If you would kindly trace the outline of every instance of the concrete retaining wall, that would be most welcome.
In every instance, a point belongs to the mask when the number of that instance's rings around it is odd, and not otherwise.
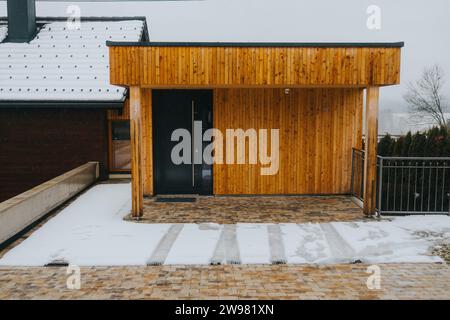
[[[19,195],[0,203],[0,244],[9,239],[51,211],[95,182],[99,176],[99,162],[90,162],[81,166],[42,184]]]

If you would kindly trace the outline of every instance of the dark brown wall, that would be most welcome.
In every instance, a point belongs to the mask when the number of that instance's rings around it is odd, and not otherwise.
[[[107,174],[108,147],[106,111],[102,110],[70,109],[0,109],[0,201],[5,200],[89,161],[97,161],[101,163],[100,170],[101,178],[106,178]]]

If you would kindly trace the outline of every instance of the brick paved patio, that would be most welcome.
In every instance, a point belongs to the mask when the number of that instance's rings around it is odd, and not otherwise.
[[[364,217],[361,209],[348,196],[254,196],[221,196],[211,197],[199,196],[196,202],[168,203],[155,202],[155,198],[147,198],[144,202],[144,214],[141,222],[148,223],[203,223],[212,222],[222,224],[247,223],[318,223],[334,221],[348,221],[359,220]]]
[[[66,268],[0,268],[0,299],[187,299],[450,299],[450,267],[445,264],[390,264],[381,266],[381,290],[368,290],[366,285],[367,277],[365,265],[305,266],[280,265],[276,266],[211,266],[189,267],[185,266],[81,268],[81,290],[70,290],[66,288]]]

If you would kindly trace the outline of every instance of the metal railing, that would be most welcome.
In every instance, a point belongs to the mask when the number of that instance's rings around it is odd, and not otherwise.
[[[362,201],[364,200],[364,151],[356,149],[353,149],[352,156],[351,184],[351,195],[358,199]]]
[[[377,171],[377,211],[382,215],[444,214],[449,214],[450,210],[450,158],[446,157],[384,157],[378,156]],[[354,149],[352,159],[352,174],[351,191],[352,195],[363,201],[363,194],[364,151]]]

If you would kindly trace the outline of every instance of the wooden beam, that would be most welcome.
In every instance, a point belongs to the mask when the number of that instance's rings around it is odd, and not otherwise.
[[[379,87],[375,86],[371,86],[367,88],[366,95],[366,106],[365,129],[365,154],[364,177],[364,206],[363,210],[366,215],[373,215],[376,211],[376,195],[377,173],[377,154],[378,132],[378,119],[379,97]]]
[[[132,215],[135,219],[141,217],[143,213],[143,178],[142,155],[142,117],[141,94],[141,88],[133,85],[130,89],[130,117],[131,151],[131,161],[132,183]]]

